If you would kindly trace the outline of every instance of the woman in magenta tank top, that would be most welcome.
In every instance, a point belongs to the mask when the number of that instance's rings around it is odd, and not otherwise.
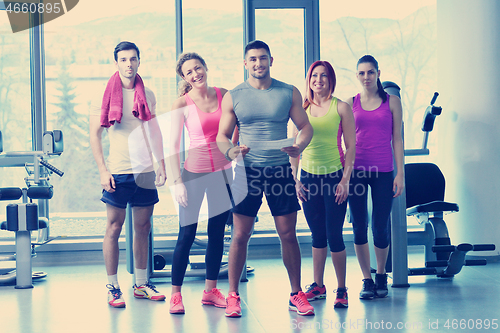
[[[208,243],[206,253],[206,273],[205,288],[201,300],[202,304],[225,308],[225,297],[216,286],[223,253],[223,241],[225,226],[229,215],[230,199],[226,184],[232,180],[232,172],[231,165],[217,147],[216,140],[221,114],[221,101],[227,90],[223,88],[209,87],[207,83],[207,67],[203,58],[195,53],[183,53],[177,62],[176,71],[183,80],[180,90],[180,97],[172,104],[171,121],[169,171],[169,182],[173,183],[176,200],[179,204],[179,233],[173,256],[172,269],[172,292],[170,304],[170,313],[183,314],[185,310],[182,302],[181,289],[187,266],[191,247],[195,238],[201,205],[206,193],[208,205]],[[189,136],[189,147],[184,151],[179,151],[184,126]],[[184,153],[187,157],[181,172],[180,156]]]
[[[400,99],[396,96],[390,96],[385,92],[379,79],[380,73],[377,62],[372,55],[365,55],[358,61],[356,76],[362,87],[362,91],[348,102],[352,105],[356,126],[356,153],[349,202],[352,219],[356,254],[363,274],[363,285],[360,295],[360,299],[372,299],[376,297],[386,297],[388,293],[387,282],[387,275],[385,269],[389,250],[390,230],[390,215],[393,197],[401,196],[404,186],[404,172],[402,130],[402,107]],[[371,189],[372,205],[372,229],[377,265],[377,270],[374,283],[371,275],[370,258],[367,235],[368,229],[368,218],[367,199],[368,185]],[[398,171],[394,177],[394,160]]]

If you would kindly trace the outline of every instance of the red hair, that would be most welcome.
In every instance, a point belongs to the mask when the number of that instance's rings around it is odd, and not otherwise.
[[[313,100],[314,93],[310,87],[310,82],[313,71],[316,67],[320,66],[324,66],[327,71],[327,75],[329,83],[329,92],[332,96],[335,89],[336,83],[336,75],[334,70],[332,66],[328,61],[324,61],[318,60],[313,63],[310,67],[307,74],[306,79],[306,95],[304,100],[303,107],[305,110],[311,104],[317,105]]]

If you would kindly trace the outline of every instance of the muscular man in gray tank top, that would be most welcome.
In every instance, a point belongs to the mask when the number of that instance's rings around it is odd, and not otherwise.
[[[233,237],[229,253],[229,294],[227,298],[226,317],[241,317],[240,299],[238,293],[239,280],[246,261],[247,246],[253,229],[253,225],[264,194],[274,219],[276,227],[282,246],[282,257],[290,279],[291,289],[289,309],[295,311],[300,315],[314,315],[314,310],[301,290],[300,272],[301,256],[296,234],[297,212],[300,208],[295,189],[295,182],[292,175],[289,157],[298,157],[309,143],[314,133],[303,107],[300,93],[295,87],[271,78],[270,71],[273,62],[268,45],[261,41],[253,41],[246,46],[244,64],[250,75],[247,81],[239,85],[224,96],[222,103],[222,112],[217,139],[218,147],[229,161],[240,155],[232,188],[235,204],[233,210]],[[290,118],[300,132],[296,142],[290,147],[266,150],[259,147],[259,142],[287,139],[287,125]],[[233,147],[230,140],[235,126],[239,127],[240,145]],[[263,305],[268,304],[263,299]]]

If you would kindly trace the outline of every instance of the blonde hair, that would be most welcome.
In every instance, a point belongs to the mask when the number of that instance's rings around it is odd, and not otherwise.
[[[182,67],[183,65],[186,61],[195,59],[200,61],[200,63],[204,66],[207,71],[208,69],[205,60],[198,54],[194,52],[185,52],[180,55],[176,65],[176,71],[179,76],[183,79],[184,79],[184,75],[182,71]],[[190,84],[184,80],[182,80],[179,84],[178,90],[179,96],[179,97],[184,95],[189,92],[192,88]]]

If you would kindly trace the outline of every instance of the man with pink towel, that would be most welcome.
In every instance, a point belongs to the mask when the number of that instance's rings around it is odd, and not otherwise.
[[[92,107],[90,118],[90,143],[100,174],[100,181],[103,188],[101,201],[106,204],[107,222],[103,245],[103,251],[108,280],[108,304],[113,307],[125,307],[125,302],[117,278],[119,255],[118,241],[125,219],[127,203],[131,206],[134,226],[134,237],[133,244],[135,268],[134,298],[145,298],[155,301],[162,301],[166,298],[148,281],[147,268],[149,237],[151,226],[150,220],[153,212],[154,205],[159,201],[156,186],[164,185],[166,176],[163,152],[162,137],[155,112],[156,100],[153,92],[144,86],[143,79],[137,74],[140,63],[140,53],[137,46],[130,42],[121,42],[115,47],[114,56],[117,71],[109,80],[99,105]],[[106,129],[110,143],[109,156],[105,162],[102,144],[102,133]],[[154,171],[153,155],[159,167],[155,175]]]

